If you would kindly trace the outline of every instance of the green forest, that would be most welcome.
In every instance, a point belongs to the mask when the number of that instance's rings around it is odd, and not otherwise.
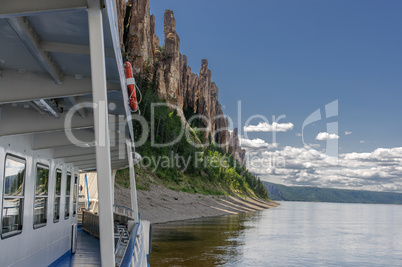
[[[402,204],[402,193],[382,192],[355,190],[351,190],[328,188],[324,188],[300,186],[288,186],[265,182],[263,182],[269,193],[269,195],[272,200],[285,201],[294,201],[317,202],[355,203],[387,204]]]
[[[147,136],[146,142],[135,147],[137,152],[142,156],[143,160],[136,168],[137,180],[137,188],[146,190],[151,182],[146,177],[150,175],[155,176],[159,179],[169,188],[173,190],[178,190],[190,193],[198,193],[212,195],[222,195],[231,194],[243,196],[251,196],[268,199],[268,193],[259,178],[253,175],[243,166],[236,161],[232,155],[226,153],[214,143],[210,136],[206,142],[202,132],[197,129],[202,126],[198,120],[194,120],[187,130],[189,134],[184,134],[179,141],[165,147],[158,147],[151,145],[151,138],[154,137],[154,142],[158,144],[164,144],[176,139],[179,135],[183,123],[175,110],[165,105],[155,106],[153,119],[151,112],[153,103],[166,103],[166,100],[158,98],[155,83],[146,74],[135,78],[142,93],[142,99],[139,105],[140,116],[144,118],[148,127],[144,127],[144,120],[135,115],[133,119],[135,141],[137,143],[142,136]],[[128,182],[123,178],[128,176],[126,169],[117,173],[116,182],[128,187]],[[193,115],[191,111],[185,110],[184,113],[187,118]],[[154,119],[154,128],[150,127]],[[199,144],[194,147],[194,143]]]

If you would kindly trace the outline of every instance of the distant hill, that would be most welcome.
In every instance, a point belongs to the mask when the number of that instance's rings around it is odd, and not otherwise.
[[[326,188],[291,186],[286,186],[267,182],[263,182],[269,194],[269,198],[273,200],[294,201],[319,202],[355,203],[387,204],[402,204],[402,193],[380,192],[370,191],[350,190]]]

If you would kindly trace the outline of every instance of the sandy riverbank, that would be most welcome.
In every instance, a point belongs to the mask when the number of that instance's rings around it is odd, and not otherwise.
[[[174,221],[216,216],[249,212],[277,207],[279,203],[272,201],[267,201],[251,198],[243,198],[228,196],[209,196],[198,194],[191,194],[179,191],[174,191],[166,188],[160,185],[155,185],[150,187],[149,191],[137,190],[138,198],[138,203],[141,219],[148,220],[152,223],[162,223]],[[115,191],[115,204],[130,207],[130,190],[116,184]]]

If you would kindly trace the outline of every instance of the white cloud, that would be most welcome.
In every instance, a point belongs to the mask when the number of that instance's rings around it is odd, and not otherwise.
[[[370,153],[358,153],[354,152],[352,153],[344,154],[344,158],[347,160],[353,160],[368,161],[387,162],[398,161],[402,161],[402,147],[398,147],[396,148],[379,148]]]
[[[345,135],[351,135],[353,133],[350,131],[345,131]]]
[[[264,147],[268,146],[268,142],[267,144],[264,140],[258,138],[256,139],[249,139],[239,138],[240,144],[243,147],[251,147],[255,148],[260,147]]]
[[[247,139],[240,137],[239,139],[241,147],[246,149],[249,148],[267,148],[267,149],[279,147],[277,143],[270,144],[259,138],[253,139]]]
[[[301,137],[303,135],[300,133],[296,133],[296,136]]]
[[[294,125],[291,123],[279,123],[273,122],[272,125],[268,123],[264,122],[261,122],[257,124],[259,125],[252,125],[246,126],[244,127],[244,131],[251,132],[285,132],[293,129]]]
[[[339,136],[335,134],[330,134],[326,132],[321,132],[316,136],[316,140],[326,140],[339,139]]]
[[[361,140],[360,142],[361,144],[365,143],[365,141]]]
[[[339,165],[336,166],[330,165],[315,155],[311,154],[308,149],[288,146],[281,148],[278,147],[267,149],[267,143],[262,140],[255,139],[249,141],[255,146],[251,147],[244,147],[249,155],[247,165],[251,171],[261,176],[262,180],[273,181],[280,181],[285,184],[349,189],[402,192],[402,147],[388,148],[378,148],[371,152],[361,153],[345,153],[339,155]]]

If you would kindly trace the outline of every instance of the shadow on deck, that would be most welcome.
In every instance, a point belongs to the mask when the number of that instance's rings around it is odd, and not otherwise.
[[[100,249],[99,239],[96,238],[85,232],[79,227],[77,235],[77,246],[75,254],[71,254],[70,251],[68,252],[49,266],[50,267],[68,267],[72,266],[77,267],[77,266],[90,267],[94,266],[98,267],[101,266]]]

